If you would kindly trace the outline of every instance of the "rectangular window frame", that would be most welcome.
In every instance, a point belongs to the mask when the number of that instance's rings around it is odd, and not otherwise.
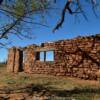
[[[54,62],[56,60],[54,59],[54,50],[47,50],[47,51],[36,51],[35,60],[40,62]],[[50,55],[48,54],[49,52],[53,52],[51,53],[52,55],[51,56],[52,59],[50,60],[47,55]],[[43,57],[41,58],[41,56]],[[42,54],[43,53],[43,54]],[[37,54],[38,54],[38,55]],[[37,57],[38,56],[38,57]],[[37,59],[38,58],[38,59]]]

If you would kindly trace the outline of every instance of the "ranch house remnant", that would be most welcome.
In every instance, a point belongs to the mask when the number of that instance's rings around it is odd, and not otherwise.
[[[82,37],[78,37],[73,39],[61,40],[55,42],[51,42],[43,43],[39,46],[34,44],[26,47],[22,48],[13,47],[9,49],[8,59],[7,64],[7,71],[16,73],[20,71],[23,71],[28,73],[39,74],[47,74],[63,76],[77,77],[85,79],[96,79],[100,76],[98,74],[100,71],[100,34],[93,36]]]

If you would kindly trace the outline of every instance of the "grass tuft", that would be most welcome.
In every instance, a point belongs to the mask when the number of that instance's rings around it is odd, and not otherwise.
[[[1,65],[0,70],[0,88],[5,86],[10,88],[14,88],[24,86],[31,84],[32,84],[31,90],[30,88],[27,88],[29,92],[35,91],[39,92],[44,91],[44,90],[49,92],[54,95],[53,99],[51,100],[68,100],[66,99],[71,100],[100,100],[100,82],[94,81],[83,80],[75,78],[63,77],[59,77],[48,75],[41,75],[31,74],[27,74],[23,72],[17,74],[11,73],[6,73],[6,67],[5,67]],[[19,89],[17,92],[20,91]]]

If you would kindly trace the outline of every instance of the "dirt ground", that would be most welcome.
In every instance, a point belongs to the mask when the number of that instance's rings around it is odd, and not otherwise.
[[[75,78],[63,77],[47,75],[43,75],[29,74],[21,72],[16,74],[12,73],[7,73],[6,71],[6,67],[4,66],[0,66],[0,100],[100,100],[100,82],[98,81],[93,81],[83,80]]]

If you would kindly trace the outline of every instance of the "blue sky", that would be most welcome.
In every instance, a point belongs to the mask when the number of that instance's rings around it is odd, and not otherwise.
[[[78,17],[73,16],[68,14],[66,14],[66,18],[64,23],[62,27],[54,33],[52,33],[52,29],[53,29],[57,22],[58,20],[59,22],[60,16],[57,16],[62,13],[60,11],[58,12],[53,12],[53,14],[48,15],[46,20],[47,24],[50,27],[43,27],[37,26],[33,26],[33,30],[32,31],[34,38],[29,40],[30,39],[25,39],[21,40],[15,36],[13,35],[8,38],[12,41],[12,45],[10,46],[22,46],[22,47],[32,44],[41,44],[42,42],[53,41],[72,38],[79,36],[85,36],[89,35],[98,34],[100,31],[100,18],[96,18],[92,13],[87,11],[87,14],[89,18],[89,20],[87,21],[82,17],[84,16],[80,16],[79,20]],[[6,59],[7,59],[7,49],[0,49],[0,61],[2,61]],[[59,0],[59,5],[58,3],[59,8],[61,6],[60,10],[61,8],[62,10],[63,5],[66,0],[61,0],[61,1]]]

